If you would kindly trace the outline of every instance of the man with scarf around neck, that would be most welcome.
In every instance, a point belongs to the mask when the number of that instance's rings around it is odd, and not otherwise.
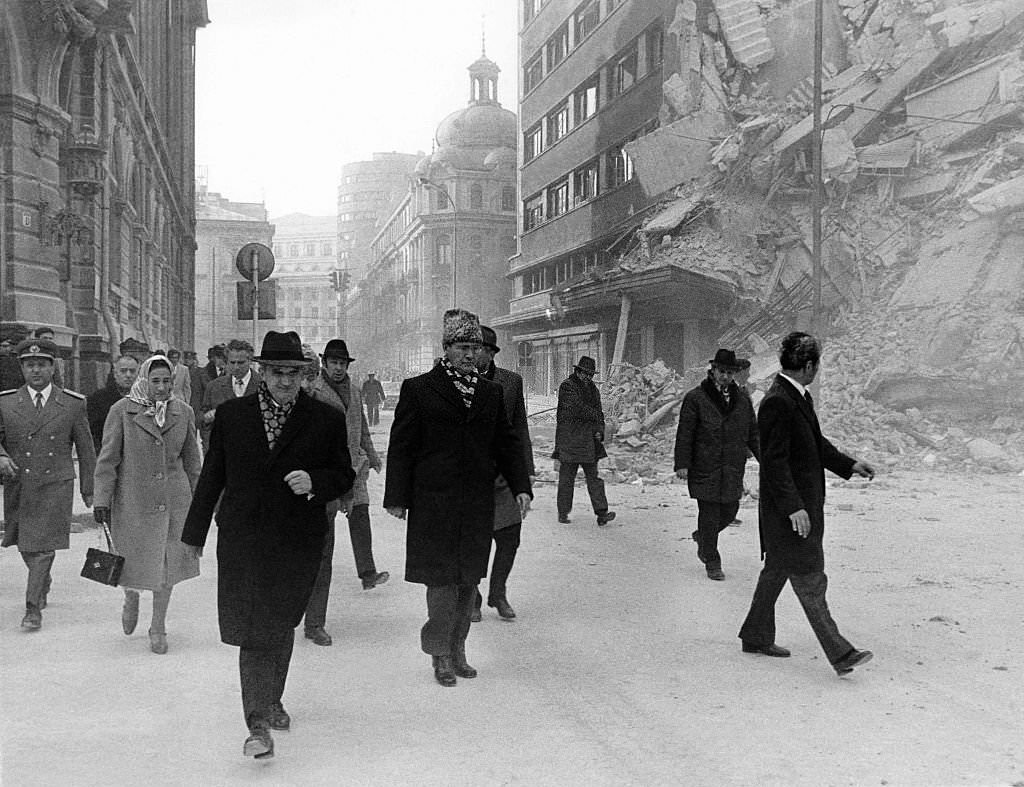
[[[733,380],[735,373],[745,367],[732,350],[719,349],[711,361],[707,377],[701,384],[686,394],[683,400],[676,434],[674,467],[677,477],[686,480],[690,497],[698,501],[698,527],[691,536],[697,543],[697,557],[704,564],[709,580],[725,580],[717,537],[735,518],[743,492],[743,477],[748,454],[759,459],[759,443],[756,418],[750,398]]]
[[[40,630],[42,623],[41,611],[46,607],[55,551],[68,549],[74,490],[75,467],[72,448],[77,451],[82,499],[88,508],[92,506],[95,451],[88,425],[85,396],[62,388],[52,383],[58,348],[49,340],[30,338],[21,342],[15,350],[26,383],[20,387],[0,393],[0,480],[5,484],[4,497],[5,530],[1,546],[17,546],[29,571],[26,595],[26,613],[20,625],[28,631]]]
[[[465,649],[478,583],[486,575],[495,516],[494,479],[503,475],[523,517],[533,496],[522,444],[507,417],[501,386],[480,376],[474,362],[483,337],[477,316],[462,309],[450,309],[444,313],[442,344],[445,353],[431,371],[404,381],[394,415],[387,460],[384,506],[391,515],[407,520],[406,581],[426,585],[427,621],[421,630],[421,649],[432,657],[435,679],[443,686],[456,686],[457,677],[474,678],[478,672],[468,664]]]
[[[218,610],[221,640],[238,647],[243,713],[249,732],[242,753],[259,758],[274,756],[274,743],[270,730],[289,730],[291,719],[281,703],[294,643],[294,630],[304,615],[320,566],[327,529],[327,504],[349,491],[354,480],[344,417],[331,406],[312,400],[299,386],[306,365],[297,333],[268,331],[259,358],[264,375],[255,393],[226,401],[218,406],[207,453],[181,538],[198,556],[205,544],[213,514],[217,507]]]

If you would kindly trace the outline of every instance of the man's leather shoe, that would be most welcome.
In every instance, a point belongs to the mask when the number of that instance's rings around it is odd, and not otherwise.
[[[495,599],[488,599],[488,606],[495,608],[501,618],[508,620],[516,619],[516,613],[505,598],[497,598]]]
[[[460,677],[469,679],[477,677],[477,670],[468,664],[466,657],[464,644],[455,648],[451,657],[452,667],[456,675]]]
[[[563,524],[569,524],[571,521],[568,514],[563,514],[559,513],[558,516],[558,523]]]
[[[269,728],[264,721],[250,727],[250,734],[244,742],[243,751],[243,756],[251,756],[257,759],[270,758],[274,756],[274,742]]]
[[[290,731],[290,716],[285,710],[280,702],[277,702],[268,715],[268,723],[271,729],[279,731]]]
[[[482,618],[481,610],[479,607],[475,607],[471,613],[470,621],[473,623],[481,622]]]
[[[438,683],[446,687],[451,687],[457,685],[457,680],[451,655],[445,655],[443,656],[433,656],[434,675]]]
[[[151,629],[148,634],[150,642],[150,648],[152,652],[159,655],[163,655],[168,652],[168,648],[166,636],[165,632],[153,632]]]
[[[26,612],[21,622],[21,627],[29,631],[36,631],[41,629],[41,613],[39,609],[32,606],[26,607]]]
[[[602,526],[615,519],[616,517],[616,512],[612,511],[606,511],[601,513],[597,514],[597,522],[598,526]]]
[[[725,575],[721,568],[709,568],[706,573],[709,579],[718,581],[722,581],[725,579]]]
[[[759,653],[767,656],[780,657],[789,657],[791,654],[789,650],[775,644],[763,645],[758,645],[744,641],[742,644],[742,651],[745,653]]]
[[[307,639],[311,639],[316,644],[322,646],[332,646],[332,638],[321,625],[316,627],[306,628],[304,635]]]
[[[872,652],[853,649],[845,656],[833,665],[835,670],[839,676],[847,675],[852,672],[855,667],[865,664],[873,658]]]
[[[385,583],[389,580],[390,576],[389,572],[385,571],[383,572],[377,572],[362,579],[362,586],[363,590],[370,590],[377,586]]]

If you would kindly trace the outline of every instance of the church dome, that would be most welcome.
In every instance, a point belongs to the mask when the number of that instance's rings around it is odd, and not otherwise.
[[[517,134],[517,119],[515,114],[495,103],[476,103],[452,113],[437,126],[436,136],[438,147],[484,147],[488,148],[515,147]]]
[[[516,150],[511,147],[501,147],[495,149],[488,153],[484,160],[484,166],[491,169],[514,168],[517,162],[517,157]]]

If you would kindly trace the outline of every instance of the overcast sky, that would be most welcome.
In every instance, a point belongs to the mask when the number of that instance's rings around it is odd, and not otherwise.
[[[342,163],[367,159],[376,151],[429,152],[436,127],[441,118],[467,104],[469,96],[468,66],[481,55],[481,20],[485,23],[487,55],[500,66],[499,99],[504,107],[516,112],[516,0],[399,0],[393,3],[352,0],[209,0],[210,25],[197,31],[197,166],[205,169],[209,188],[237,201],[265,201],[272,217],[294,212],[334,215],[339,174]]]

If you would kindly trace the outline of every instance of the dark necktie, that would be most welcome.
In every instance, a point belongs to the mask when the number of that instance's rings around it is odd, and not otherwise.
[[[813,411],[814,407],[813,399],[809,391],[805,391],[804,396],[807,403]]]
[[[35,396],[35,408],[37,414],[41,413],[43,408],[43,396],[41,392],[37,392]]]

